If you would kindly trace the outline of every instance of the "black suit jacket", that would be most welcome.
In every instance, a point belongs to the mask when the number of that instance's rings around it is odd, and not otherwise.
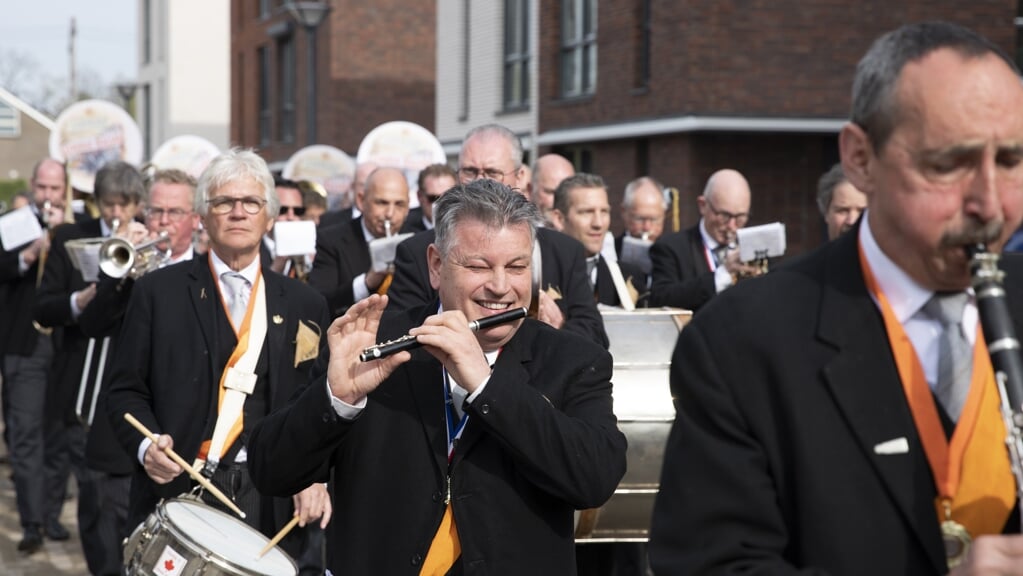
[[[944,574],[947,570],[934,502],[937,491],[897,371],[881,315],[866,289],[858,257],[856,233],[850,233],[754,282],[742,283],[718,296],[682,331],[672,362],[671,383],[678,413],[666,447],[660,490],[654,510],[650,548],[651,563],[658,574],[715,574],[719,573],[808,574]],[[1005,258],[1011,307],[1020,332],[1023,266],[1019,258]],[[875,445],[905,437],[909,450],[901,454],[877,454]]]
[[[696,311],[716,295],[714,273],[707,262],[704,244],[698,225],[679,232],[662,235],[649,250],[652,264],[652,282],[650,300],[650,305],[655,307],[670,306]]]
[[[362,230],[362,217],[318,229],[316,253],[308,279],[308,284],[325,297],[330,311],[335,316],[341,316],[355,301],[352,285],[353,279],[369,270],[371,263],[368,245]]]
[[[217,287],[209,267],[207,254],[193,260],[152,272],[135,282],[121,332],[122,352],[118,354],[108,397],[108,413],[121,444],[133,460],[135,467],[129,513],[129,526],[138,524],[153,510],[159,499],[179,495],[189,489],[189,479],[185,473],[167,485],[157,485],[148,477],[136,458],[143,436],[124,420],[124,413],[130,413],[156,434],[171,434],[175,451],[190,464],[195,459],[206,430],[211,430],[216,418],[219,383],[223,368],[213,361],[221,354],[216,335],[216,314],[224,314]],[[313,359],[294,365],[295,343],[299,320],[317,325],[324,334],[329,322],[323,297],[302,283],[264,268],[262,277],[266,284],[267,320],[265,358],[269,363],[269,411],[283,405],[295,392],[307,386]],[[290,500],[279,500],[272,505],[275,514],[263,514],[264,531],[272,534],[289,520]]]
[[[405,232],[412,232],[416,233],[424,231],[427,229],[423,220],[422,207],[417,207],[409,210],[402,231]]]
[[[541,252],[543,290],[554,287],[563,295],[557,303],[565,318],[563,329],[585,336],[605,348],[609,345],[602,319],[596,307],[590,282],[586,275],[584,248],[578,241],[559,232],[544,228],[537,228],[537,237]],[[436,298],[437,292],[431,287],[427,257],[427,247],[435,241],[435,230],[419,233],[398,245],[395,258],[395,271],[392,283],[387,293],[389,310],[404,310],[417,308]]]
[[[327,227],[350,222],[353,218],[352,213],[352,208],[346,208],[346,209],[334,211],[328,211],[321,215],[318,227],[317,236],[320,236],[320,230]]]
[[[600,506],[612,493],[625,470],[626,439],[617,428],[611,401],[611,358],[604,350],[585,339],[527,318],[499,356],[487,386],[467,409],[469,418],[448,470],[442,365],[420,348],[369,396],[365,410],[353,422],[336,417],[322,378],[283,410],[263,420],[249,443],[249,468],[259,489],[282,496],[313,481],[325,481],[333,467],[335,510],[328,548],[328,565],[335,574],[417,574],[443,514],[448,475],[466,574],[574,574],[573,509]],[[438,309],[436,301],[417,310],[389,315],[380,325],[381,340],[403,334]]]
[[[33,318],[39,263],[37,259],[23,274],[19,268],[19,253],[30,245],[26,244],[8,249],[0,246],[0,317],[4,318],[0,324],[0,353],[28,357],[34,352],[38,335],[33,325]]]

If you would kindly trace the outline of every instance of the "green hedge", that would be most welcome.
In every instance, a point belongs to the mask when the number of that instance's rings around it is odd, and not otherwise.
[[[11,198],[17,193],[28,189],[28,182],[23,179],[18,179],[14,180],[0,180],[0,200],[5,206],[9,206]]]

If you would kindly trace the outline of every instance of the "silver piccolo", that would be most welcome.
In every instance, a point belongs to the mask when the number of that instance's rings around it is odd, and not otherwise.
[[[422,346],[415,336],[406,334],[400,338],[371,346],[364,349],[359,358],[363,362],[380,359],[405,350],[410,350]],[[514,321],[525,317],[527,313],[526,307],[521,307],[490,316],[485,317],[469,322],[468,326],[471,331],[476,332],[498,325]]]

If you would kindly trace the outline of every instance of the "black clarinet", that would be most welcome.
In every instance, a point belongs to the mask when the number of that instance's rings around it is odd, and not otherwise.
[[[1003,286],[1004,272],[998,268],[999,255],[987,251],[985,244],[979,244],[969,249],[972,284],[975,292],[980,322],[991,360],[1001,401],[1001,409],[1007,432],[1006,444],[1009,452],[1011,467],[1016,480],[1018,498],[1023,502],[1023,361],[1020,354],[1020,344],[1016,337]]]

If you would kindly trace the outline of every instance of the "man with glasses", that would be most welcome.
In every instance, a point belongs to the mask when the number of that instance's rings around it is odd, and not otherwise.
[[[549,325],[582,334],[606,348],[608,341],[601,317],[594,302],[592,289],[586,273],[584,248],[578,241],[549,228],[539,228],[536,238],[540,253],[540,283],[536,306],[536,317]],[[503,126],[494,123],[471,129],[463,141],[459,157],[458,177],[462,184],[485,178],[501,182],[525,196],[525,170],[521,161],[523,152],[519,137]],[[417,234],[400,244],[396,250],[394,279],[388,291],[389,309],[404,310],[424,305],[437,296],[431,285],[426,255],[428,246],[435,240],[433,230]]]
[[[457,176],[454,170],[444,164],[432,164],[421,170],[418,176],[418,188],[417,192],[421,211],[421,216],[418,220],[413,218],[411,210],[406,228],[410,231],[419,232],[434,229],[433,214],[433,204],[440,198],[443,193],[455,185]]]
[[[274,221],[279,222],[294,222],[303,220],[306,212],[303,194],[299,183],[282,177],[275,177],[275,190],[280,201],[280,210]],[[275,230],[264,236],[262,252],[265,262],[269,258],[271,269],[292,278],[304,279],[312,263],[312,254],[307,257],[279,256],[276,253]]]
[[[737,170],[723,169],[714,173],[708,180],[703,193],[697,200],[701,218],[698,224],[689,229],[663,236],[650,249],[652,268],[651,306],[672,306],[697,311],[714,296],[734,285],[738,278],[758,274],[758,268],[741,263],[736,242],[738,229],[744,227],[749,220],[751,197],[750,188],[745,178]]]
[[[301,526],[319,517],[325,527],[331,512],[324,487],[318,483],[287,499],[263,498],[253,487],[247,475],[245,445],[253,425],[307,385],[319,348],[319,337],[329,323],[324,299],[305,284],[278,274],[262,264],[259,254],[262,236],[271,230],[280,205],[267,164],[252,151],[235,149],[215,157],[199,179],[193,204],[210,236],[210,252],[189,262],[150,272],[135,282],[119,339],[124,343],[114,362],[106,412],[122,446],[134,461],[127,527],[139,525],[155,508],[160,499],[182,495],[195,484],[163,450],[168,447],[199,468],[246,513],[246,523],[272,536],[297,513]],[[130,413],[160,437],[153,444],[124,420],[124,416]],[[285,550],[297,556],[303,531],[294,531],[284,543]],[[221,508],[219,501],[209,497],[207,504]]]

